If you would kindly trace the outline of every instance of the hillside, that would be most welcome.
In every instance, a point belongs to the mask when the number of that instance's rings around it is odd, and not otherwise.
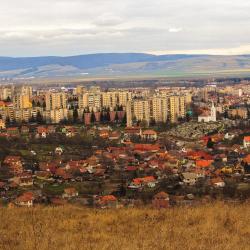
[[[250,76],[250,55],[232,56],[193,55],[162,55],[158,56],[149,54],[137,53],[108,53],[106,54],[94,54],[74,56],[64,57],[57,57],[53,56],[47,57],[30,57],[22,58],[0,57],[0,78],[12,78],[17,79],[21,78],[48,77],[74,77],[78,76],[87,77],[105,77],[128,76],[211,76]]]
[[[154,249],[222,249],[226,250],[237,249],[249,249],[250,243],[250,204],[232,206],[230,205],[217,204],[200,207],[192,208],[177,208],[159,211],[147,208],[141,209],[99,210],[92,210],[70,206],[64,207],[52,207],[28,209],[18,208],[0,208],[0,249],[20,250],[67,249],[120,249],[118,250],[143,249],[147,250]]]

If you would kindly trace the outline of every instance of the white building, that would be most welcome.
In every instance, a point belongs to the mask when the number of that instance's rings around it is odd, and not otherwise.
[[[244,148],[246,148],[250,147],[250,136],[245,136],[243,140],[243,144]]]
[[[216,106],[215,108],[214,104],[213,102],[210,110],[210,112],[206,112],[202,114],[198,117],[198,122],[216,122]]]

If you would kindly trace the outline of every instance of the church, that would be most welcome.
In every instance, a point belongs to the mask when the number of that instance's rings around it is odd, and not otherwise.
[[[199,116],[198,117],[198,122],[216,122],[216,107],[215,107],[213,102],[212,101],[212,105],[209,113],[209,111],[206,111]]]

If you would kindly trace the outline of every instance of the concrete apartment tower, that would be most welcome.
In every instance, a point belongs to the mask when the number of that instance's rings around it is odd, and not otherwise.
[[[132,112],[131,105],[131,101],[128,101],[126,106],[126,110],[127,124],[126,123],[127,127],[132,127]]]
[[[214,106],[214,102],[212,102],[211,113],[211,121],[216,122],[217,118],[216,120],[216,107]]]

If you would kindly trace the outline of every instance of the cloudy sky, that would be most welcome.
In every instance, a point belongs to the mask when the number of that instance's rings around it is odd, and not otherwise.
[[[160,54],[169,53],[198,53],[221,54],[237,54],[250,53],[250,0],[245,0],[0,0],[0,56],[29,56],[52,55],[69,55],[104,52],[147,52]]]

